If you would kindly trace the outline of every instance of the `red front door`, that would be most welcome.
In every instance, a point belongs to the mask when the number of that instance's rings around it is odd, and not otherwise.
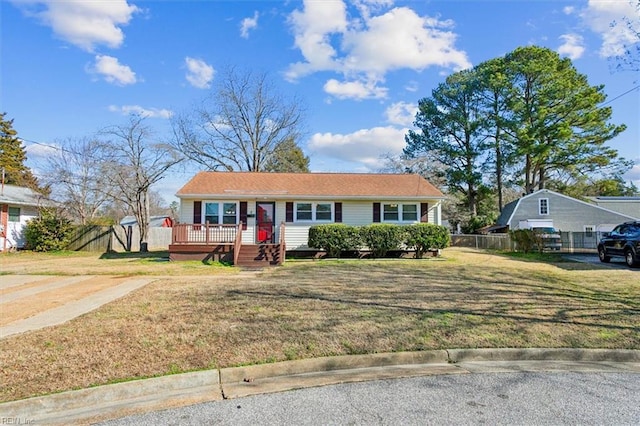
[[[274,226],[275,202],[258,202],[256,206],[256,243],[274,243]]]

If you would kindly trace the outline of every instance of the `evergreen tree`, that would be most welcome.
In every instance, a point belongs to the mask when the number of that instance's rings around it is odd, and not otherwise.
[[[6,113],[0,113],[0,167],[4,172],[4,183],[27,187],[34,189],[39,189],[37,180],[30,170],[25,164],[27,158],[25,150],[21,140],[17,137],[17,132],[13,127],[13,120],[5,120]]]
[[[305,156],[301,148],[297,145],[293,139],[289,138],[279,143],[276,147],[274,151],[266,162],[264,167],[264,171],[269,172],[304,173],[308,173],[310,160],[308,156]]]

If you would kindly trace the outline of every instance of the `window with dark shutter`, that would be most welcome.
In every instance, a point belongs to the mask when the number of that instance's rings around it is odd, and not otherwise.
[[[194,201],[193,219],[193,223],[196,224],[201,224],[202,222],[202,202],[200,201]]]
[[[334,204],[334,214],[335,222],[337,223],[341,223],[342,221],[342,204],[341,202],[337,202],[335,203]]]
[[[428,221],[428,203],[421,203],[420,208],[420,222],[425,223],[429,222]]]
[[[373,222],[376,223],[380,222],[380,203],[373,203]]]
[[[247,202],[240,202],[240,220],[242,224],[242,230],[247,230],[248,204]]]
[[[286,217],[285,221],[290,223],[294,221],[294,203],[292,202],[286,202]]]

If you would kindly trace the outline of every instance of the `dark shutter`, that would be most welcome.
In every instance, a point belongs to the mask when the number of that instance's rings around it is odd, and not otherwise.
[[[428,221],[428,203],[421,203],[420,208],[420,214],[421,214],[420,218],[420,222],[425,223],[429,222]]]
[[[380,214],[380,203],[373,203],[373,222],[376,223],[381,221]]]
[[[194,201],[193,219],[193,223],[196,224],[201,224],[202,222],[202,202],[200,201]]]
[[[334,204],[334,214],[335,222],[337,223],[341,223],[342,221],[342,204],[341,202],[337,202],[335,203]]]
[[[294,209],[293,202],[286,202],[286,222],[288,222],[290,223],[294,221]]]
[[[240,221],[242,224],[242,230],[247,230],[247,220],[248,212],[247,214],[248,205],[246,201],[244,202],[240,202]]]

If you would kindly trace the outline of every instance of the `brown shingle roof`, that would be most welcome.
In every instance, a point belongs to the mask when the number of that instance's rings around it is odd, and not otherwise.
[[[439,190],[419,175],[399,174],[362,174],[340,173],[266,173],[244,172],[200,172],[177,192],[177,197],[200,197],[213,196],[218,198],[222,196],[242,198],[265,195],[280,198],[303,197],[376,198],[438,198],[444,196]]]

